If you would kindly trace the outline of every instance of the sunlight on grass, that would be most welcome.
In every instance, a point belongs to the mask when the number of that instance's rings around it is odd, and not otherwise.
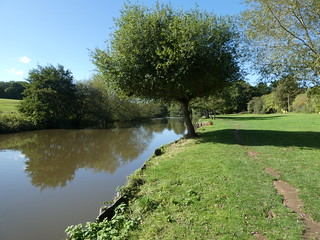
[[[17,113],[18,111],[17,107],[20,101],[21,100],[9,99],[1,99],[0,97],[0,114],[1,112],[4,113]]]
[[[281,179],[287,181],[298,189],[306,212],[316,220],[320,221],[320,215],[318,211],[320,204],[320,165],[317,156],[320,156],[320,115],[315,115],[287,114],[288,115],[234,115],[222,116],[214,121],[214,125],[205,127],[200,130],[201,138],[191,140],[184,140],[170,146],[165,154],[151,159],[145,172],[139,173],[146,183],[142,185],[137,197],[130,206],[134,216],[142,217],[142,223],[139,229],[132,233],[134,239],[256,239],[255,234],[260,234],[270,239],[302,239],[304,226],[296,214],[282,204],[282,196],[277,193],[273,186],[273,177],[264,171],[267,166],[279,172]],[[238,137],[234,136],[237,130]]]

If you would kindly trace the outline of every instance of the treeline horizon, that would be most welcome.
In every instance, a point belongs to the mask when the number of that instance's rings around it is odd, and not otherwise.
[[[286,75],[279,79],[268,83],[261,81],[254,85],[242,80],[233,83],[229,86],[220,94],[194,100],[191,105],[194,114],[201,116],[208,117],[214,114],[250,113],[262,114],[291,112],[310,113],[316,113],[320,112],[320,88],[316,86],[309,87],[304,84],[299,84],[291,75]],[[78,97],[82,98],[82,102],[83,108],[92,109],[88,112],[82,111],[82,117],[78,118],[78,123],[74,122],[72,127],[86,127],[86,124],[91,124],[102,127],[108,123],[119,121],[132,121],[145,119],[155,117],[173,117],[182,116],[179,104],[154,101],[145,101],[137,99],[124,98],[119,96],[114,92],[106,87],[106,83],[101,75],[97,74],[87,80],[79,81],[72,81],[75,87]],[[7,82],[0,82],[0,98],[22,100],[25,96],[24,91],[30,83],[26,81],[11,81]],[[103,112],[102,106],[93,113],[92,106],[84,106],[87,103],[100,96],[100,101],[98,105],[102,103],[109,104],[109,113]],[[100,112],[100,123],[97,119],[97,112]],[[103,115],[110,115],[101,121]],[[108,98],[108,103],[103,100],[103,98]],[[85,122],[80,123],[80,118]],[[133,105],[136,110],[134,114]]]

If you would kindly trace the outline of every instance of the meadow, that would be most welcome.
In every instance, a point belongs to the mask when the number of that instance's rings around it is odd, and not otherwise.
[[[0,113],[17,113],[18,111],[17,107],[20,101],[21,100],[9,99],[4,99],[0,98]]]
[[[224,115],[213,121],[213,125],[199,128],[200,137],[195,139],[184,139],[165,147],[165,153],[160,156],[154,156],[147,162],[145,171],[140,170],[130,177],[128,187],[136,186],[131,182],[138,182],[143,183],[136,192],[134,199],[129,204],[129,218],[140,219],[140,225],[130,233],[130,239],[319,239],[320,205],[320,115],[312,114],[279,114],[277,115]],[[290,203],[286,204],[290,200],[275,188],[277,183],[287,183],[297,195],[301,203],[296,210],[290,207]],[[311,225],[307,223],[308,218],[313,226],[313,233],[308,229]]]

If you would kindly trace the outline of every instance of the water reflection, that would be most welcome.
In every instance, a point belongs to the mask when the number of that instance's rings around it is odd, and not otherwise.
[[[42,190],[48,188],[65,187],[68,182],[72,181],[77,170],[81,168],[92,169],[98,172],[104,171],[111,173],[115,172],[118,167],[127,162],[136,159],[145,149],[152,138],[154,132],[161,132],[165,129],[173,130],[177,134],[183,134],[185,129],[180,119],[163,119],[139,126],[113,129],[95,130],[47,130],[5,135],[0,135],[0,150],[5,149],[9,149],[21,151],[27,159],[25,163],[25,172],[31,179],[31,183]]]

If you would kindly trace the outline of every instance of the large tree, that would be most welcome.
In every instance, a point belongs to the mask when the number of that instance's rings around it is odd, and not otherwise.
[[[238,78],[239,72],[236,55],[236,45],[235,41],[236,33],[233,28],[232,21],[228,18],[217,17],[211,14],[197,10],[184,11],[180,10],[176,11],[169,5],[162,5],[158,4],[153,8],[149,8],[139,5],[129,4],[124,6],[120,16],[115,23],[115,29],[108,50],[96,49],[93,55],[94,62],[111,83],[125,95],[143,98],[177,101],[181,104],[189,136],[195,136],[196,134],[190,118],[189,102],[195,98],[217,93],[228,83]]]
[[[245,0],[249,7],[243,14],[245,26],[248,38],[252,41],[252,49],[256,54],[255,66],[259,67],[260,73],[269,75],[281,75],[287,72],[299,75],[303,74],[308,79],[318,83],[320,74],[320,0]]]
[[[69,124],[72,117],[75,98],[75,86],[73,83],[73,78],[72,74],[69,70],[65,70],[63,66],[59,65],[56,67],[50,65],[44,67],[40,66],[36,69],[30,70],[27,80],[29,83],[23,93],[25,97],[21,102],[19,110],[26,115],[34,120],[36,124],[46,127],[64,127]]]

